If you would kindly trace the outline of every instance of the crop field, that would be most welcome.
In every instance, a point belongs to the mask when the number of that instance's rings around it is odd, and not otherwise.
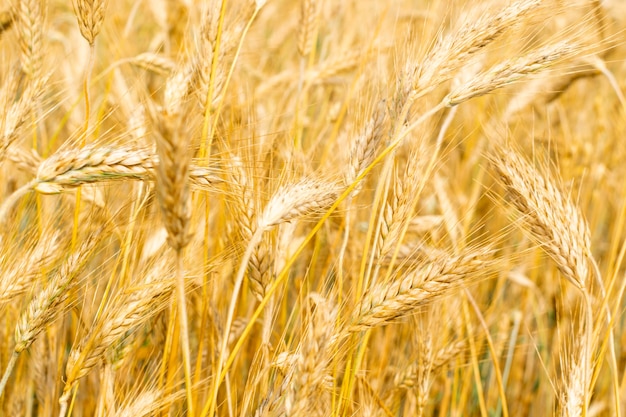
[[[377,417],[626,416],[626,59],[626,2],[615,0],[1,0],[0,5],[0,415],[12,416]]]

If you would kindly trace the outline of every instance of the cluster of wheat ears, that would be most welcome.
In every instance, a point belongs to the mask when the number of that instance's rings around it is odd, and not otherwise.
[[[2,0],[0,10],[0,411],[6,416],[338,416],[626,416],[626,334],[623,324],[626,241],[625,48],[626,9],[620,0],[458,0],[266,0]]]

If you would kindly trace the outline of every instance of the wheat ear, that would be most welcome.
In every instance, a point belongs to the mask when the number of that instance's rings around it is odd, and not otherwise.
[[[493,159],[493,164],[498,179],[502,184],[510,197],[510,202],[522,214],[531,234],[556,263],[563,276],[579,289],[584,290],[588,287],[589,266],[588,257],[590,253],[590,234],[587,224],[579,210],[557,187],[553,182],[542,175],[518,154],[511,150],[501,149]]]
[[[521,57],[511,59],[504,61],[490,69],[473,77],[466,82],[453,89],[443,100],[447,106],[455,106],[463,102],[473,98],[485,95],[522,79],[531,74],[539,72],[564,59],[571,57],[578,51],[577,47],[569,42],[565,41],[544,47]]]
[[[499,37],[508,29],[517,24],[527,15],[534,10],[541,4],[542,0],[521,0],[512,3],[507,7],[495,13],[483,13],[477,18],[471,15],[458,30],[440,39],[433,47],[417,70],[417,76],[413,88],[416,94],[421,96],[431,91],[437,86],[451,78],[455,70],[464,66],[468,59],[483,49]]]
[[[6,267],[2,264],[8,263],[8,256],[4,255],[0,256],[0,306],[3,306],[14,298],[23,293],[31,286],[33,280],[42,270],[50,265],[55,258],[52,254],[59,248],[59,236],[55,234],[45,234],[43,238],[33,247],[15,257],[17,261],[11,265]]]
[[[0,384],[0,393],[2,393],[14,366],[20,353],[29,347],[40,333],[44,330],[45,326],[56,319],[58,315],[64,311],[64,304],[68,297],[71,289],[77,283],[76,278],[89,259],[90,254],[94,251],[97,241],[103,236],[95,234],[84,240],[80,247],[74,252],[67,259],[53,275],[46,286],[37,294],[21,314],[15,329],[15,347]]]
[[[46,2],[38,0],[14,0],[14,15],[16,18],[16,27],[19,33],[19,43],[21,51],[21,56],[20,58],[22,69],[31,79],[38,79],[41,74],[44,47],[43,46],[43,36]]]
[[[165,307],[172,294],[175,285],[174,278],[167,278],[166,266],[161,262],[156,264],[145,273],[145,278],[139,285],[139,291],[124,293],[114,300],[107,310],[93,326],[93,331],[71,350],[66,366],[66,378],[62,398],[67,401],[76,382],[87,374],[102,358],[105,351],[126,334],[158,313]]]
[[[404,275],[388,283],[378,284],[368,290],[356,307],[351,323],[348,328],[349,333],[385,325],[395,320],[413,313],[418,308],[425,305],[457,288],[467,285],[483,273],[487,264],[486,251],[476,251],[456,256],[446,256],[426,263],[410,271]]]
[[[300,18],[298,34],[298,42],[297,46],[299,52],[303,57],[308,55],[311,51],[317,32],[319,21],[319,8],[321,0],[300,0]]]
[[[73,4],[79,27],[82,36],[88,41],[90,45],[94,44],[96,38],[100,31],[103,22],[107,4],[107,0],[73,0]]]
[[[580,290],[584,299],[583,310],[585,314],[585,323],[581,325],[579,345],[584,347],[575,353],[575,358],[571,365],[572,376],[566,388],[567,405],[564,410],[572,410],[572,404],[582,404],[581,410],[586,410],[589,402],[589,393],[593,368],[591,357],[594,346],[593,333],[593,315],[589,279],[591,252],[590,234],[587,223],[578,209],[557,187],[549,178],[545,178],[527,162],[513,151],[502,148],[494,158],[494,165],[499,179],[511,197],[513,205],[523,214],[530,233],[541,245],[555,262],[562,275]]]
[[[285,400],[285,412],[287,416],[302,416],[307,415],[322,416],[329,406],[329,399],[323,396],[328,387],[327,374],[327,366],[331,358],[328,348],[334,331],[336,311],[328,300],[315,292],[308,295],[308,302],[310,310],[303,336],[300,345],[300,351],[292,369],[293,375]]]
[[[157,119],[159,130],[156,136],[156,145],[159,162],[156,172],[156,186],[160,209],[168,235],[168,243],[176,254],[176,294],[186,390],[188,413],[194,416],[191,376],[191,357],[185,289],[183,251],[191,239],[189,228],[191,212],[191,201],[189,191],[189,173],[190,155],[187,142],[182,134],[183,112],[183,105],[186,99],[186,87],[189,77],[186,71],[171,77],[168,81],[165,92],[165,105]]]

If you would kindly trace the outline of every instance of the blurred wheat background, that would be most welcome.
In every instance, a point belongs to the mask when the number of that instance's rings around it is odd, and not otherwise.
[[[625,5],[619,0],[453,0],[257,0],[2,0],[0,14],[0,408],[6,416],[569,416],[626,416],[626,340],[624,308],[626,238]]]

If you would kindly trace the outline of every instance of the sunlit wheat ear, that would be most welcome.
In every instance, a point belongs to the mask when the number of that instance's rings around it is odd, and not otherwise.
[[[487,251],[476,251],[457,256],[448,255],[435,260],[429,261],[397,277],[390,282],[378,284],[369,289],[358,304],[347,331],[353,332],[386,325],[393,321],[411,314],[421,307],[455,290],[469,285],[484,274],[487,266],[489,257]]]
[[[144,279],[135,286],[139,289],[133,292],[126,290],[115,298],[103,313],[99,320],[95,322],[89,334],[70,351],[66,367],[66,376],[64,394],[68,395],[77,381],[87,375],[102,359],[104,353],[123,337],[164,309],[171,297],[175,284],[172,271],[168,271],[166,262],[157,262],[155,265],[143,272]]]
[[[0,255],[0,306],[4,306],[16,297],[24,293],[32,286],[35,279],[45,268],[49,268],[56,259],[56,251],[60,249],[60,239],[57,234],[49,233],[45,233],[43,238],[34,246],[16,256],[6,256]]]
[[[83,241],[80,247],[66,259],[66,260],[52,276],[45,287],[35,296],[26,309],[20,316],[15,332],[15,339],[16,343],[14,351],[19,353],[28,348],[46,325],[56,319],[59,314],[65,310],[64,304],[72,287],[77,283],[76,278],[81,272],[102,237],[93,235]]]
[[[160,389],[151,389],[140,393],[133,398],[131,402],[116,409],[114,414],[111,414],[112,417],[143,417],[152,416],[164,409],[172,402],[182,397],[184,392],[180,391],[170,395],[165,395]]]
[[[241,229],[242,239],[243,243],[250,241],[257,227],[257,217],[256,208],[257,204],[255,199],[253,178],[251,178],[243,165],[242,160],[238,156],[232,155],[229,159],[229,169],[227,170],[229,178],[227,182],[228,186],[232,188],[234,201],[233,208],[237,223]],[[270,278],[270,267],[272,263],[270,257],[268,243],[263,237],[257,245],[251,255],[248,267],[248,277],[250,281],[250,288],[257,299],[262,300],[265,294],[265,290]]]
[[[392,253],[391,251],[400,243],[400,239],[406,224],[413,215],[412,211],[415,207],[417,198],[419,198],[419,190],[424,185],[428,175],[427,169],[428,161],[425,157],[428,153],[428,148],[420,144],[410,151],[407,163],[404,171],[400,174],[395,175],[393,188],[391,189],[389,198],[383,209],[383,217],[377,243],[377,258],[380,261]]]
[[[588,393],[591,388],[588,384],[587,376],[589,371],[593,366],[585,352],[584,329],[580,328],[578,331],[574,331],[574,335],[566,341],[566,346],[560,358],[563,369],[562,373],[565,380],[560,382],[560,391],[558,399],[559,403],[559,416],[566,417],[577,417],[585,415],[589,404],[587,403]]]
[[[19,33],[19,44],[21,51],[21,56],[20,58],[22,69],[30,78],[35,79],[40,78],[43,59],[43,36],[45,15],[47,2],[38,0],[13,0],[13,12],[16,19],[16,27]]]
[[[157,153],[159,158],[156,177],[157,185],[157,194],[159,198],[159,203],[165,226],[168,232],[168,241],[171,247],[178,251],[183,249],[189,242],[191,237],[188,230],[190,215],[190,200],[188,179],[189,175],[189,152],[180,132],[182,121],[178,115],[171,115],[162,114],[163,122],[160,133],[156,136]]]
[[[7,158],[26,171],[36,172],[35,190],[44,194],[56,194],[86,184],[130,179],[145,180],[153,180],[156,176],[155,167],[159,165],[159,158],[150,149],[143,147],[132,147],[124,145],[116,146],[93,143],[84,147],[59,151],[41,162],[38,155],[26,151],[20,148],[12,147],[7,150]],[[196,187],[207,190],[211,189],[220,180],[211,167],[193,165],[189,167],[190,184]]]
[[[432,48],[419,67],[414,87],[418,94],[424,94],[443,82],[448,81],[456,70],[463,67],[470,57],[483,49],[499,37],[508,29],[517,25],[527,15],[540,6],[543,0],[520,0],[512,3],[505,8],[493,13],[487,12],[482,14],[476,19],[470,18],[456,31],[440,39]]]
[[[488,70],[473,77],[466,82],[453,89],[443,100],[448,106],[454,106],[473,98],[482,96],[518,81],[532,74],[545,70],[556,63],[571,57],[579,50],[577,46],[565,41],[550,45],[522,56],[504,61]]]
[[[20,90],[19,72],[11,71],[0,88],[0,116],[0,162],[5,158],[5,150],[17,139],[21,128],[31,115],[30,111],[36,103],[41,94],[46,81],[46,77],[41,77],[35,80],[29,80],[24,88]]]
[[[304,334],[301,340],[299,353],[292,366],[293,378],[285,400],[285,408],[286,414],[291,416],[316,415],[323,415],[328,406],[329,398],[327,391],[330,386],[326,367],[332,358],[327,348],[330,343],[335,324],[336,311],[330,302],[317,293],[310,293],[307,298],[307,303],[311,309],[306,320]]]
[[[100,31],[104,18],[108,0],[73,0],[74,11],[77,17],[79,28],[82,35],[89,43],[90,45],[94,44],[96,38]]]
[[[584,290],[588,285],[589,264],[588,257],[591,253],[590,246],[590,234],[587,224],[579,210],[566,195],[562,193],[552,180],[542,174],[514,151],[507,149],[500,149],[492,158],[492,165],[499,181],[508,193],[510,203],[522,214],[531,235],[554,260],[564,277],[577,287]]]
[[[325,182],[318,180],[309,178],[305,178],[296,183],[283,186],[276,192],[266,206],[262,214],[258,220],[258,229],[265,230],[281,223],[290,221],[311,214],[320,212],[334,203],[338,197],[342,188],[335,183]]]
[[[90,144],[83,148],[57,152],[52,156],[41,163],[38,168],[36,190],[45,194],[52,194],[61,192],[66,188],[72,188],[88,183],[132,178],[143,179],[153,172],[153,154],[148,149],[121,147],[111,147],[94,144]]]
[[[386,102],[382,100],[376,106],[370,119],[365,125],[362,131],[356,137],[351,146],[349,157],[349,162],[345,174],[345,181],[346,185],[352,184],[363,171],[367,167],[371,164],[375,157],[377,148],[379,147],[385,135],[385,130],[386,122],[388,118],[386,106]],[[361,188],[357,187],[354,192],[354,194]]]
[[[168,57],[161,54],[150,52],[144,52],[132,57],[131,62],[139,67],[164,75],[170,75],[176,69],[176,63]]]

